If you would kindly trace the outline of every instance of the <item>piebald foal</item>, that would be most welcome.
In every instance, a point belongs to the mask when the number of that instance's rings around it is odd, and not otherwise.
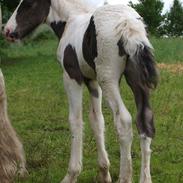
[[[101,107],[102,93],[108,102],[113,112],[114,120],[119,138],[121,155],[119,183],[132,183],[132,163],[131,156],[132,132],[132,119],[130,114],[125,106],[120,94],[119,85],[121,77],[124,73],[128,84],[133,91],[137,107],[137,127],[140,134],[142,157],[142,161],[140,183],[151,183],[150,166],[150,158],[151,154],[150,145],[155,132],[153,120],[153,114],[149,102],[149,97],[150,89],[156,87],[158,79],[155,62],[151,51],[152,47],[147,37],[144,25],[141,18],[135,10],[127,6],[121,5],[114,6],[106,5],[96,9],[88,7],[82,0],[22,0],[5,27],[5,33],[8,39],[13,41],[17,39],[22,39],[39,25],[47,20],[59,38],[60,42],[57,53],[58,59],[64,70],[64,83],[69,102],[69,119],[72,136],[71,153],[68,172],[62,183],[75,183],[82,167],[82,130],[83,126],[82,113],[82,96],[83,82],[87,85],[91,95],[91,101],[90,118],[91,124],[97,144],[98,158],[101,182],[110,183],[111,179],[109,171],[109,162],[107,153],[105,149],[104,134],[104,120]]]

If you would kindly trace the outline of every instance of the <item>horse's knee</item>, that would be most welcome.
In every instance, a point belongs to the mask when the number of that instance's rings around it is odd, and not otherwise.
[[[69,118],[70,128],[72,132],[74,132],[82,129],[83,123],[82,118],[79,114],[78,116],[73,115],[75,116],[70,115]]]
[[[119,137],[120,141],[123,142],[130,141],[128,142],[132,141],[133,136],[132,131],[132,118],[129,112],[125,112],[127,113],[123,113],[119,114],[119,120],[117,120],[116,125],[117,130]]]
[[[90,121],[93,121],[98,122],[100,120],[101,122],[101,117],[103,120],[103,115],[101,110],[98,110],[93,107],[91,107],[89,113],[89,117]]]

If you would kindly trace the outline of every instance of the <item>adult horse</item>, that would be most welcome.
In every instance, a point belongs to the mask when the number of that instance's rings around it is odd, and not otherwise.
[[[95,11],[80,0],[22,0],[5,27],[5,33],[8,39],[13,41],[17,39],[22,39],[40,24],[48,20],[60,39],[57,55],[64,71],[63,75],[65,88],[68,96],[69,104],[69,121],[72,134],[71,153],[68,172],[61,183],[72,183],[76,182],[82,166],[82,128],[83,124],[82,115],[82,86],[84,82],[90,91],[91,97],[90,122],[96,139],[101,182],[110,183],[111,179],[109,171],[109,162],[104,143],[104,120],[101,109],[102,91],[113,112],[115,124],[119,138],[121,155],[119,183],[132,183],[132,165],[131,156],[132,132],[132,121],[131,116],[124,104],[120,94],[119,85],[121,77],[124,73],[128,84],[133,91],[137,107],[137,125],[140,136],[142,156],[140,183],[151,183],[150,166],[150,160],[151,154],[150,145],[155,132],[153,118],[153,114],[149,102],[149,97],[150,89],[156,87],[158,79],[156,68],[152,53],[152,47],[147,37],[144,25],[142,19],[136,11],[128,6],[120,5],[115,6],[107,5],[96,9]]]
[[[26,163],[24,152],[22,144],[17,136],[16,132],[12,126],[10,121],[8,117],[7,106],[7,101],[5,87],[4,78],[0,68],[0,182],[3,183],[8,183],[12,182],[15,178],[17,176],[23,177],[26,176],[27,172],[25,167]]]

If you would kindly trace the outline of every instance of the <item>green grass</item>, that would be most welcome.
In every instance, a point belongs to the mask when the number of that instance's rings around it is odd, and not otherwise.
[[[159,39],[155,38],[152,38],[151,40],[153,45],[155,49],[155,52],[156,58],[158,62],[169,63],[176,63],[183,62],[183,38],[164,38]]]
[[[68,120],[68,105],[66,95],[64,91],[62,79],[62,70],[56,59],[55,55],[57,44],[57,40],[49,38],[49,40],[45,40],[24,45],[15,45],[9,46],[5,49],[4,56],[1,62],[1,67],[5,76],[8,99],[8,103],[9,115],[13,125],[22,139],[26,153],[28,171],[30,176],[24,181],[26,183],[58,183],[64,176],[66,172],[69,159],[70,149],[70,136]],[[155,112],[157,133],[152,146],[153,151],[152,158],[152,174],[154,183],[179,183],[183,182],[183,103],[183,74],[172,74],[166,71],[161,71],[161,82],[157,90],[152,93],[152,105]],[[95,142],[88,124],[88,110],[89,108],[88,93],[85,88],[84,97],[84,114],[85,128],[83,170],[78,182],[81,183],[95,183],[98,171],[97,164],[97,158]],[[157,39],[152,40],[158,62],[163,62],[172,63],[183,62],[183,40],[175,39]],[[119,147],[118,142],[113,125],[112,116],[105,102],[103,102],[103,110],[106,122],[106,145],[111,163],[111,173],[114,181],[116,181],[119,173]],[[134,123],[134,140],[132,153],[133,159],[133,175],[134,183],[138,183],[140,168],[140,156],[139,139],[136,128]],[[124,81],[122,81],[121,87],[126,105],[135,118],[135,107],[132,94]],[[16,180],[18,182],[23,183],[23,181]]]

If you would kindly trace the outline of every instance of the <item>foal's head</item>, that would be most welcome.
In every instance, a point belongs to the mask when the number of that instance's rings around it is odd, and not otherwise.
[[[13,41],[14,41],[17,39],[21,39],[23,38],[34,30],[37,26],[46,21],[46,20],[48,16],[51,4],[51,0],[21,0],[19,4],[11,17],[8,22],[5,28],[5,34],[8,40]]]

